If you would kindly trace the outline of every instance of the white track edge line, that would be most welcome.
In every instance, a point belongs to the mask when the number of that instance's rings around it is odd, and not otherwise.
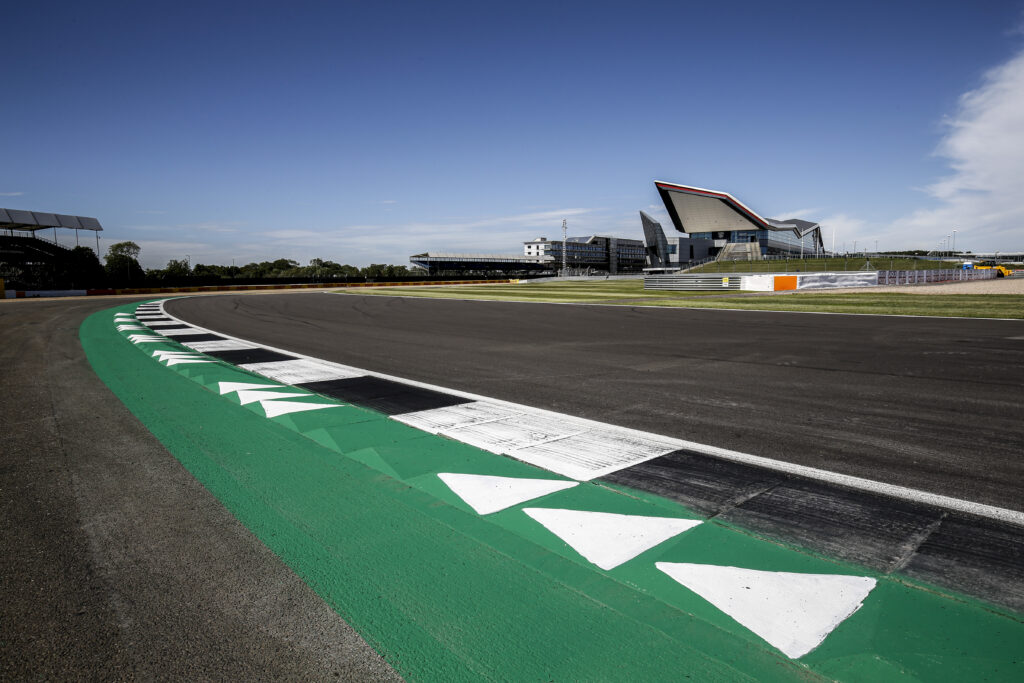
[[[267,349],[340,368],[361,371],[367,375],[474,400],[515,408],[525,412],[576,421],[623,434],[657,440],[675,447],[671,450],[683,449],[697,452],[722,459],[865,491],[1018,525],[1024,527],[1024,511],[1013,510],[850,475],[843,474],[675,438],[524,405],[377,372],[367,371],[288,350],[257,343],[213,330],[192,325],[207,332]],[[185,324],[190,324],[163,310],[166,315]],[[639,461],[618,469],[625,469],[644,461]],[[164,299],[159,303],[162,311],[164,306]],[[593,477],[606,476],[611,471]],[[661,456],[653,455],[648,460]]]

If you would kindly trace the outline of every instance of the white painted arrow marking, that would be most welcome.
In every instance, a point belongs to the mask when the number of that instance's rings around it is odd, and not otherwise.
[[[241,404],[244,405],[258,401],[262,402],[268,400],[282,398],[294,398],[311,396],[307,393],[287,392],[252,390],[238,390],[237,394]]]
[[[255,390],[267,388],[280,388],[284,385],[274,384],[268,385],[262,384],[239,382],[220,382],[218,383],[220,395],[222,395],[240,390]]]
[[[152,353],[152,356],[158,358],[158,360],[163,361],[169,358],[202,358],[202,356],[195,352],[171,350],[157,350]]]
[[[440,473],[436,475],[460,498],[481,515],[493,513],[535,498],[579,485],[576,481],[519,478],[451,473]]]
[[[168,367],[180,364],[214,363],[214,360],[195,358],[172,357],[166,359],[166,364]]]
[[[157,350],[151,356],[158,358],[158,362],[165,362],[168,367],[183,364],[212,363],[217,361],[208,359],[201,355],[193,352],[160,350]]]
[[[271,418],[291,413],[315,410],[328,408],[341,407],[341,404],[319,404],[277,400],[260,401],[260,404],[264,410],[267,418]]]
[[[524,512],[558,536],[588,560],[604,570],[609,570],[679,534],[701,524],[699,520],[621,514],[563,509],[525,508]]]
[[[801,657],[817,647],[836,627],[860,608],[864,600],[877,584],[874,578],[858,576],[761,571],[734,567],[694,564],[658,562],[657,568],[713,604],[741,624],[793,659]]]

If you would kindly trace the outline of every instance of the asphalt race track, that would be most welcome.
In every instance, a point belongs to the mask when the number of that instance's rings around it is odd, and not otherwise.
[[[198,483],[93,373],[78,340],[79,326],[87,315],[133,299],[118,298],[0,303],[0,374],[3,378],[3,405],[0,416],[0,680],[80,680],[398,680],[398,676],[349,626]]]
[[[197,297],[169,302],[167,310],[190,323],[260,343],[366,369],[674,437],[987,504],[1019,510],[1024,499],[1024,321],[889,317],[482,302],[308,293],[275,295]]]

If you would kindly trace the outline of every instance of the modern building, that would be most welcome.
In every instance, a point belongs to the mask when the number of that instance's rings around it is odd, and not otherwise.
[[[683,261],[681,251],[688,253],[693,247],[694,260],[701,258],[698,254],[707,246],[706,256],[714,256],[720,259],[759,259],[772,256],[819,255],[824,253],[820,224],[798,219],[775,220],[762,217],[728,193],[657,181],[656,187],[676,230],[691,240],[701,240],[690,244],[686,239],[676,239],[676,264]],[[655,261],[666,264],[673,263],[670,238],[666,238],[664,242],[652,238],[660,227],[650,216],[642,215],[649,250],[653,247],[651,266],[656,268]]]
[[[568,237],[564,242],[566,267],[574,271],[586,271],[614,274],[642,272],[647,258],[647,253],[643,240],[606,236],[592,235],[581,237]],[[562,240],[549,240],[545,237],[540,237],[532,241],[524,243],[524,255],[528,258],[538,259],[552,270],[561,269],[563,245]]]
[[[693,263],[708,259],[714,249],[714,240],[704,238],[695,238],[688,235],[668,237],[659,222],[644,212],[640,211],[641,220],[646,242],[648,266],[645,271],[676,270],[687,267]]]

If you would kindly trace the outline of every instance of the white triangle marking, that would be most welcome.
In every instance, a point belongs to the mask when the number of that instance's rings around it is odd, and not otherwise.
[[[576,486],[579,482],[560,480],[516,478],[496,476],[449,473],[439,473],[438,477],[465,502],[477,512],[482,515],[493,513],[532,499]]]
[[[860,608],[864,600],[877,584],[874,578],[858,576],[761,571],[734,567],[697,564],[658,562],[657,568],[713,604],[741,624],[793,659],[801,657],[817,647],[836,627]]]
[[[192,358],[171,357],[166,359],[166,364],[168,367],[180,364],[213,363],[217,361],[204,359]]]
[[[341,407],[341,404],[319,404],[290,401],[282,401],[269,400],[259,402],[264,410],[267,418],[271,418],[290,413],[314,410],[337,407]]]
[[[241,404],[244,405],[258,401],[282,398],[294,398],[311,396],[307,393],[287,392],[248,390],[238,390],[237,395]]]
[[[241,382],[218,382],[220,395],[222,395],[240,390],[255,390],[267,388],[281,388],[283,385],[270,384],[272,385]]]
[[[558,536],[588,560],[604,570],[609,570],[679,534],[701,524],[700,520],[632,515],[563,509],[527,508],[523,511]]]

